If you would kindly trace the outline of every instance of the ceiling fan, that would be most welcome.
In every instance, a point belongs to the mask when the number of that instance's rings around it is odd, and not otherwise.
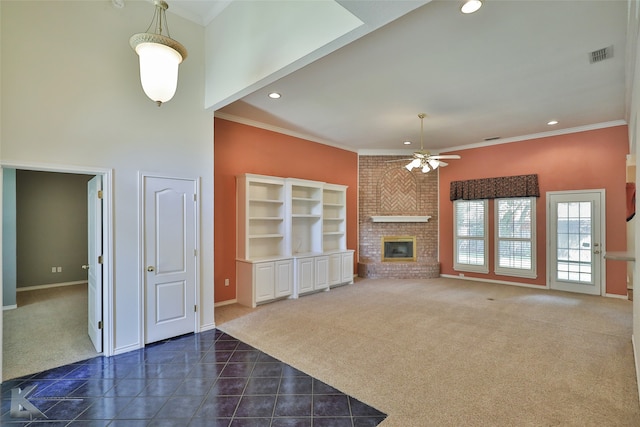
[[[405,167],[408,171],[411,171],[415,168],[420,168],[424,174],[439,167],[443,167],[448,165],[448,163],[442,161],[442,159],[460,159],[460,155],[431,155],[430,151],[425,151],[423,145],[423,121],[426,116],[425,112],[424,113],[417,114],[421,121],[420,150],[413,153],[413,158],[409,159],[401,159],[396,161],[411,160]]]

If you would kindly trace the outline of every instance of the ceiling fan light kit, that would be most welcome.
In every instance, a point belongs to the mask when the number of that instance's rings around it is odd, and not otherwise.
[[[410,172],[415,168],[421,168],[422,173],[427,173],[440,167],[447,166],[447,163],[441,161],[441,159],[460,159],[460,155],[432,155],[427,151],[424,150],[423,143],[423,122],[426,115],[424,112],[417,115],[421,120],[420,143],[420,150],[413,153],[413,159],[404,167]]]

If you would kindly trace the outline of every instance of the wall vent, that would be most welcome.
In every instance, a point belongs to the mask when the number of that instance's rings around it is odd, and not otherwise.
[[[589,59],[590,63],[600,62],[613,57],[613,45],[593,51],[589,53]]]

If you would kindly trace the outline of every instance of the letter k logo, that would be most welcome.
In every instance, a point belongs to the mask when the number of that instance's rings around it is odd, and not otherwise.
[[[25,418],[33,419],[34,417],[41,418],[47,418],[40,410],[27,400],[27,398],[37,386],[35,384],[27,387],[23,390],[19,388],[15,388],[11,390],[11,400],[10,417]]]

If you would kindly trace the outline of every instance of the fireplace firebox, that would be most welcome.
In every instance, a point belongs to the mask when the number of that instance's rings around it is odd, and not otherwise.
[[[382,262],[416,261],[416,236],[382,236]]]

